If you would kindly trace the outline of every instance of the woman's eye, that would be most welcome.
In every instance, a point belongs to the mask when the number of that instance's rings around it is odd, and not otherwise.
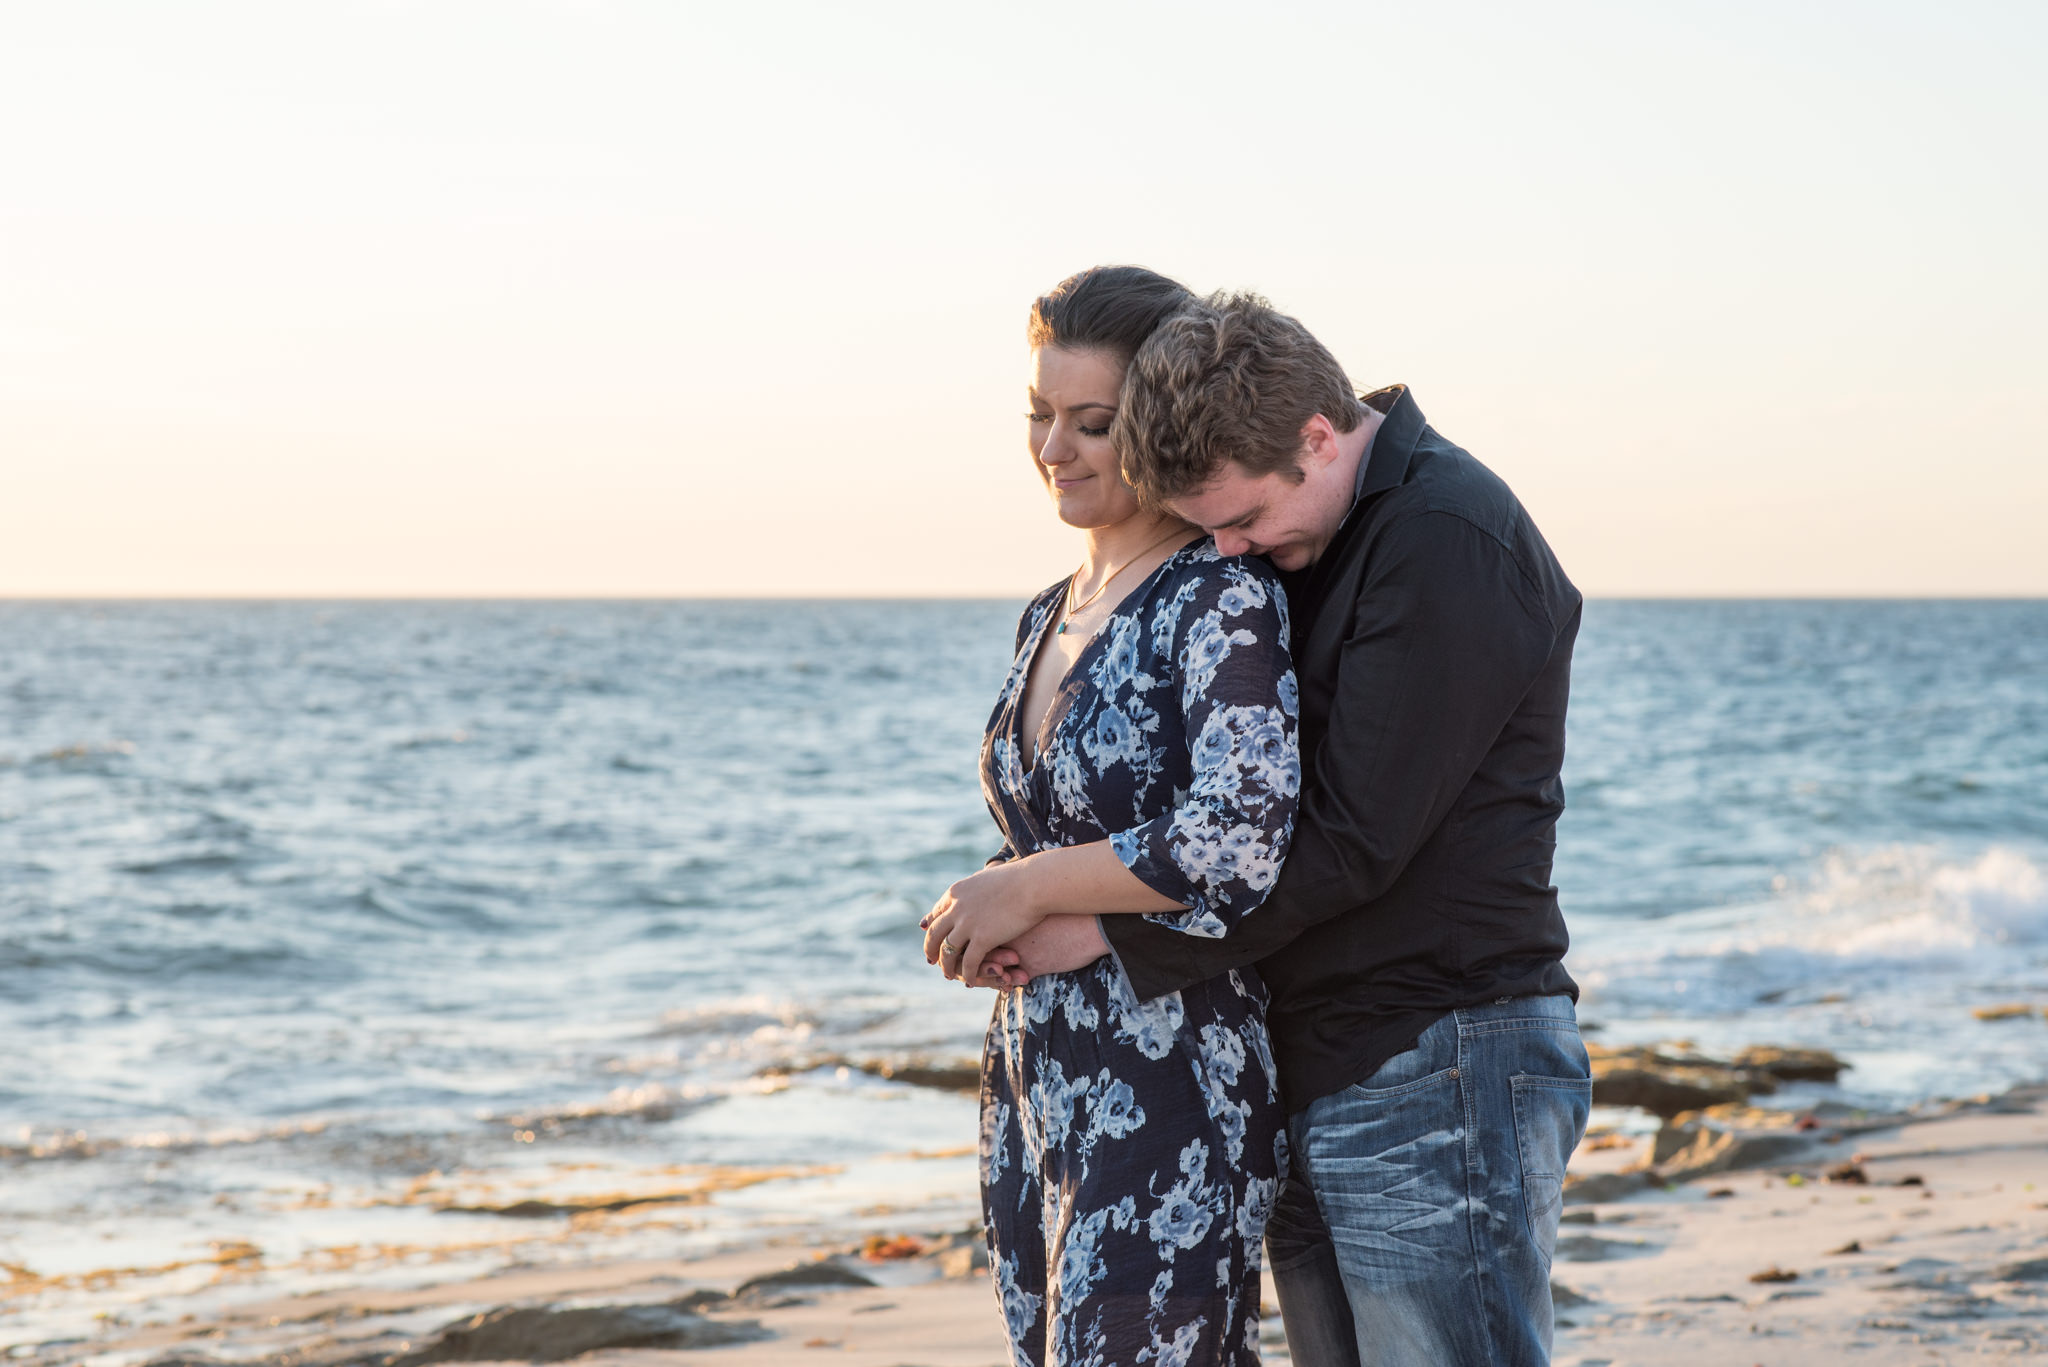
[[[1033,412],[1025,414],[1027,421],[1036,425],[1050,424],[1053,420],[1053,415]]]
[[[1076,430],[1083,435],[1091,437],[1106,437],[1111,429],[1107,426],[1099,427],[1091,427],[1077,423]]]

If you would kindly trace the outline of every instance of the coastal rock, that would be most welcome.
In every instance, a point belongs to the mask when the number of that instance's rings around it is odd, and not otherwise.
[[[935,1265],[943,1278],[958,1278],[974,1275],[990,1267],[986,1235],[980,1226],[975,1225],[932,1240],[927,1247],[926,1257]]]
[[[978,1244],[958,1247],[947,1250],[938,1257],[937,1262],[942,1275],[949,1278],[956,1278],[970,1276],[987,1270],[990,1264],[987,1246]]]
[[[1654,1143],[1648,1167],[1659,1181],[1681,1181],[1720,1172],[1766,1165],[1804,1151],[1811,1141],[1796,1132],[1723,1128],[1704,1120],[1662,1126]]]
[[[2007,1263],[1993,1270],[1992,1276],[1993,1280],[2011,1282],[2028,1281],[2033,1282],[2048,1281],[2048,1256]]]
[[[1582,1177],[1567,1175],[1563,1199],[1567,1206],[1599,1203],[1617,1200],[1640,1191],[1650,1184],[1652,1179],[1641,1170],[1593,1174]]]
[[[1739,1052],[1732,1063],[1736,1069],[1763,1073],[1781,1082],[1803,1081],[1833,1082],[1850,1066],[1830,1051],[1818,1049],[1786,1048],[1771,1046],[1752,1046]]]
[[[932,1089],[976,1093],[980,1086],[980,1067],[978,1062],[968,1061],[951,1062],[919,1058],[903,1061],[868,1061],[856,1065],[861,1071],[889,1080]]]
[[[1807,1081],[1833,1082],[1849,1065],[1827,1050],[1751,1045],[1730,1061],[1695,1054],[1687,1046],[1611,1048],[1589,1043],[1596,1104],[1637,1107],[1668,1120],[1684,1113],[1745,1102],[1750,1096],[1775,1092],[1781,1083]]]
[[[555,1201],[528,1199],[501,1205],[448,1205],[435,1207],[439,1214],[489,1214],[512,1218],[529,1219],[613,1212],[653,1204],[704,1204],[709,1198],[709,1190],[689,1189],[677,1191],[599,1196]]]
[[[1553,1280],[1550,1284],[1554,1310],[1575,1308],[1592,1303],[1592,1298],[1587,1296],[1564,1284]]]
[[[845,1068],[894,1082],[946,1091],[978,1093],[980,1084],[980,1067],[978,1061],[966,1059],[936,1059],[920,1055],[907,1057],[858,1059],[838,1054],[800,1057],[762,1069],[758,1075],[765,1078],[780,1078],[821,1068]]]
[[[864,1287],[877,1285],[873,1278],[831,1257],[793,1264],[786,1268],[754,1277],[740,1284],[733,1293],[735,1299],[755,1293],[831,1288]]]
[[[1770,1088],[1754,1086],[1752,1075],[1739,1073],[1728,1065],[1697,1057],[1668,1055],[1649,1048],[1608,1049],[1590,1045],[1594,1104],[1636,1107],[1667,1119],[1687,1110],[1699,1110],[1714,1105],[1745,1100],[1753,1092]]]
[[[751,1341],[769,1336],[755,1321],[713,1320],[695,1312],[706,1299],[694,1296],[678,1302],[557,1309],[553,1307],[503,1308],[479,1314],[448,1326],[416,1350],[387,1359],[387,1367],[422,1367],[433,1363],[463,1361],[499,1361],[556,1362],[606,1348],[703,1348]]]
[[[1554,1255],[1557,1259],[1580,1262],[1596,1262],[1642,1255],[1653,1251],[1643,1240],[1626,1240],[1584,1235],[1561,1237],[1557,1242]]]

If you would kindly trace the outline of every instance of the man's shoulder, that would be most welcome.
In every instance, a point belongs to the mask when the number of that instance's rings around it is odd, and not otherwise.
[[[1505,480],[1469,452],[1429,428],[1423,429],[1401,483],[1387,490],[1369,517],[1373,529],[1358,540],[1386,547],[1401,545],[1410,553],[1432,558],[1432,551],[1458,544],[1487,548],[1527,586],[1545,615],[1561,621],[1579,597],[1532,518]],[[1375,557],[1368,545],[1357,545],[1361,569]],[[1369,589],[1370,575],[1359,585],[1361,592]]]
[[[1413,455],[1406,480],[1388,492],[1381,524],[1390,530],[1395,524],[1432,515],[1446,515],[1466,522],[1507,546],[1517,541],[1528,524],[1528,513],[1505,481],[1471,453],[1426,427]]]

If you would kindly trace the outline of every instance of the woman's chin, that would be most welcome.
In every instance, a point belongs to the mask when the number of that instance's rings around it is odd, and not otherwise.
[[[1137,511],[1135,505],[1127,508],[1106,508],[1099,499],[1084,497],[1063,497],[1055,491],[1054,498],[1056,515],[1065,524],[1079,530],[1095,529],[1113,525],[1131,516]]]

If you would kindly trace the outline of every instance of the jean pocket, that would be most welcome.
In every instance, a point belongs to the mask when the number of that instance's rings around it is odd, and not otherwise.
[[[1528,1231],[1546,1269],[1552,1261],[1562,1210],[1562,1188],[1567,1161],[1582,1136],[1590,1113],[1592,1085],[1590,1079],[1518,1074],[1510,1078],[1523,1200]]]
[[[1344,1095],[1361,1100],[1376,1101],[1397,1098],[1455,1080],[1459,1077],[1459,1069],[1454,1066],[1439,1070],[1422,1077],[1395,1085],[1382,1087],[1368,1087],[1361,1084],[1353,1084],[1345,1089]]]

